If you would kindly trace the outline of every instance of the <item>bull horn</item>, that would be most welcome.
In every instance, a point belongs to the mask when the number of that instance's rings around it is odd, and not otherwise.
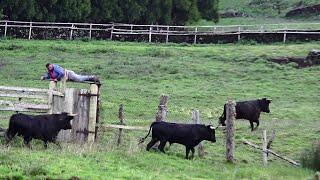
[[[78,115],[79,114],[74,114],[70,113],[67,115],[72,116],[73,116],[73,117]]]
[[[216,128],[210,125],[210,129],[216,130],[214,129]]]
[[[272,101],[272,99],[268,99],[266,100]]]

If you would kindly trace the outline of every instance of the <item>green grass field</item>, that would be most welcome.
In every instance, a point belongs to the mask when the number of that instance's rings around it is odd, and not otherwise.
[[[286,0],[286,5],[282,9],[279,15],[276,10],[271,7],[256,6],[250,5],[250,2],[259,2],[256,0],[224,0],[219,2],[219,12],[221,13],[230,10],[234,10],[240,13],[245,13],[248,17],[224,18],[220,18],[217,24],[211,21],[201,20],[191,25],[204,25],[208,26],[219,25],[248,25],[271,24],[304,23],[318,23],[320,16],[309,16],[290,18],[285,18],[285,14],[289,11],[293,9],[297,6],[299,2],[303,2],[305,6],[317,4],[320,2],[317,0],[306,0],[302,1],[298,0]],[[301,25],[300,29],[306,28],[306,25]]]
[[[283,56],[305,56],[311,49],[320,49],[319,43],[281,44],[265,45],[261,44],[253,45],[240,44],[206,45],[127,43],[102,41],[65,41],[7,40],[1,39],[0,46],[0,85],[47,88],[48,82],[38,80],[45,70],[45,62],[56,63],[80,73],[94,73],[102,78],[102,123],[116,123],[119,104],[124,103],[126,111],[126,124],[148,126],[154,119],[160,94],[164,93],[170,96],[168,106],[169,110],[168,121],[191,122],[191,109],[199,109],[202,122],[215,125],[222,112],[223,105],[229,97],[236,100],[244,100],[265,97],[272,98],[273,102],[270,106],[271,114],[262,114],[259,129],[251,134],[248,121],[236,121],[236,130],[235,137],[236,147],[235,156],[237,160],[235,164],[228,164],[225,159],[225,134],[220,130],[216,131],[217,142],[213,144],[208,142],[204,143],[206,155],[203,159],[196,156],[194,160],[184,160],[184,146],[175,144],[168,148],[166,155],[155,151],[145,152],[146,141],[142,146],[137,144],[138,140],[147,133],[143,131],[124,131],[124,141],[120,147],[116,147],[117,130],[100,132],[98,142],[90,147],[64,143],[62,151],[52,143],[46,151],[39,140],[32,141],[33,150],[25,148],[20,138],[16,138],[10,147],[6,148],[0,138],[0,178],[15,179],[29,178],[34,179],[56,178],[111,179],[240,179],[311,179],[315,171],[295,167],[271,156],[269,166],[263,167],[261,153],[242,144],[242,140],[246,139],[260,145],[262,130],[267,128],[269,135],[274,128],[277,135],[272,148],[277,152],[298,161],[303,150],[320,136],[320,99],[319,95],[320,81],[320,65],[302,69],[296,69],[295,64],[281,65],[268,62],[268,57]],[[11,112],[0,112],[0,127],[6,128]],[[70,86],[87,88],[87,85],[70,84]]]

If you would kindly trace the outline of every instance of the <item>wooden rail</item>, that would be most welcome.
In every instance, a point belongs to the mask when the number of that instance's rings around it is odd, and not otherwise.
[[[116,35],[124,35],[129,36],[136,35],[145,36],[149,42],[153,42],[154,36],[161,36],[165,37],[165,42],[169,43],[169,36],[193,36],[193,43],[196,44],[200,35],[236,35],[238,40],[241,40],[243,34],[257,34],[255,33],[264,34],[282,34],[284,43],[287,39],[287,34],[301,34],[320,35],[320,23],[298,23],[276,24],[248,25],[211,26],[180,26],[158,25],[147,25],[125,24],[120,23],[104,24],[80,23],[64,23],[42,22],[7,21],[0,21],[0,28],[4,27],[3,35],[4,37],[8,36],[8,31],[10,31],[14,28],[22,28],[26,29],[26,33],[25,38],[32,39],[35,34],[34,29],[65,29],[67,34],[63,34],[69,39],[73,39],[78,35],[74,35],[76,31],[85,31],[88,33],[82,36],[88,37],[89,39],[94,38],[93,32],[98,31],[104,31],[108,33],[109,39],[113,40]]]
[[[31,88],[21,87],[16,87],[0,86],[0,111],[6,111],[27,112],[46,113],[48,112],[50,108],[49,97],[50,95],[54,95],[60,97],[65,95],[60,92],[46,89]],[[23,100],[27,100],[25,99],[31,99],[26,102]],[[42,104],[38,102],[41,100]]]

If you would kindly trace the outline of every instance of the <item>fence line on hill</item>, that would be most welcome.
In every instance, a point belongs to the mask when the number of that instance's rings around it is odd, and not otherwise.
[[[238,41],[241,40],[243,35],[254,34],[282,34],[282,42],[287,42],[287,34],[313,35],[320,36],[320,23],[292,23],[274,24],[252,25],[233,25],[223,26],[219,25],[215,26],[180,26],[158,25],[143,25],[129,24],[115,23],[105,24],[83,23],[64,23],[42,22],[7,21],[7,20],[0,21],[0,26],[3,30],[0,34],[4,37],[8,37],[9,30],[14,31],[15,28],[23,28],[25,32],[24,38],[31,39],[38,35],[33,31],[40,30],[47,30],[51,29],[60,30],[66,30],[65,34],[62,33],[54,38],[62,38],[62,36],[67,39],[72,39],[76,38],[75,31],[82,31],[85,35],[81,34],[81,38],[86,37],[90,39],[95,38],[94,32],[98,31],[105,37],[103,38],[113,40],[119,36],[139,36],[145,38],[146,41],[151,42],[157,41],[159,38],[166,43],[170,42],[170,37],[177,36],[181,37],[188,36],[193,39],[188,41],[195,44],[201,40],[201,36],[231,35],[236,36]],[[155,36],[162,36],[156,38]]]

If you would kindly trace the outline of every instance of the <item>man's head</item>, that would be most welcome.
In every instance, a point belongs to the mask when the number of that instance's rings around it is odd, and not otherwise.
[[[53,64],[49,63],[47,63],[46,66],[47,70],[52,71],[53,69]]]

